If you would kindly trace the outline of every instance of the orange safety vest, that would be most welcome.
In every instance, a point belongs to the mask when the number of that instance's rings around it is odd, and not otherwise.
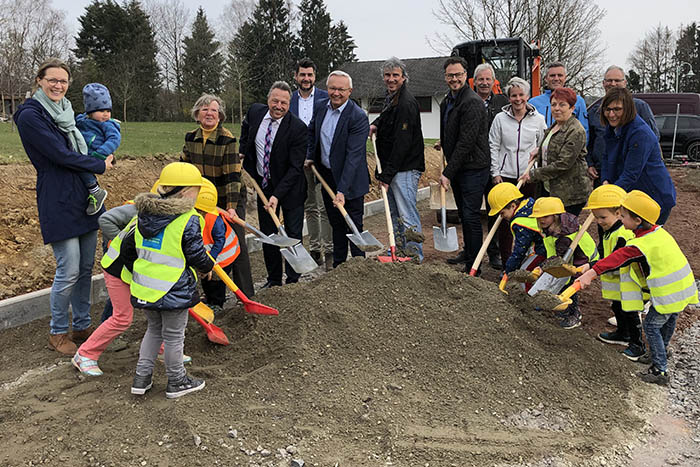
[[[222,267],[225,267],[229,265],[237,258],[240,253],[239,242],[238,238],[229,224],[222,218],[224,222],[226,230],[225,234],[226,238],[224,246],[215,261]],[[205,225],[202,233],[204,246],[209,251],[212,247],[214,243],[212,235],[212,229],[216,221],[219,216],[217,214],[205,213]]]

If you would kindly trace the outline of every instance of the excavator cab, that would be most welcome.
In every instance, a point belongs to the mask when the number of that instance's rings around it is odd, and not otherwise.
[[[479,64],[488,63],[493,66],[496,76],[496,82],[493,89],[495,93],[501,93],[501,84],[505,85],[512,77],[517,76],[531,82],[531,93],[533,97],[540,94],[540,57],[538,47],[526,44],[522,38],[503,38],[463,42],[455,46],[452,51],[452,55],[464,58],[468,65],[467,73],[469,85],[473,88],[473,71]]]

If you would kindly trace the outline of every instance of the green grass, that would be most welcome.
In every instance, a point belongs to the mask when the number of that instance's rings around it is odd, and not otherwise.
[[[196,122],[129,122],[121,124],[122,136],[122,143],[117,152],[117,158],[120,154],[138,157],[162,153],[176,154],[181,152],[184,144],[184,134],[198,127]],[[29,162],[23,148],[16,128],[12,132],[10,123],[0,123],[0,164]],[[240,137],[240,124],[225,125],[236,137]]]

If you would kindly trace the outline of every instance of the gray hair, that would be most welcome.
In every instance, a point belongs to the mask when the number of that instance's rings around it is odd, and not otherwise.
[[[558,67],[564,68],[564,72],[566,75],[567,71],[565,64],[559,61],[555,61],[547,65],[545,75],[547,75],[552,68],[560,68]]]
[[[335,70],[330,73],[327,78],[326,82],[326,86],[327,86],[329,81],[332,76],[341,76],[347,78],[349,81],[349,87],[351,88],[353,87],[352,83],[352,79],[350,75],[347,73],[343,71],[339,70]]]
[[[605,70],[604,75],[605,76],[609,71],[616,70],[620,71],[623,75],[624,76],[626,76],[624,69],[622,67],[615,65],[611,65]]]
[[[510,79],[505,87],[505,95],[510,98],[510,93],[511,89],[516,88],[521,88],[524,92],[526,96],[530,96],[530,84],[525,80],[517,76]]]
[[[213,101],[214,102],[218,103],[219,107],[218,112],[220,121],[224,121],[226,117],[225,108],[225,104],[222,99],[215,95],[205,93],[200,96],[197,100],[193,106],[191,110],[191,115],[194,120],[198,122],[198,114],[202,107],[210,105]]]
[[[292,95],[292,91],[290,86],[287,82],[283,81],[277,81],[273,83],[268,92],[267,96],[268,100],[273,90],[277,89],[288,92],[290,96],[290,100]]]
[[[383,74],[387,70],[392,70],[396,68],[400,68],[403,76],[408,81],[408,75],[405,64],[401,60],[394,56],[386,60],[382,65],[380,71]]]
[[[495,71],[492,65],[488,63],[482,63],[477,66],[474,71],[473,77],[476,79],[477,75],[483,71],[488,69],[491,73],[494,80],[496,79],[495,72]]]

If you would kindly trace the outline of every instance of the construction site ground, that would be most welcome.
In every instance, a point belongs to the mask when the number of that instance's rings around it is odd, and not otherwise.
[[[289,466],[295,458],[317,466],[459,466],[700,465],[700,435],[692,421],[694,408],[686,418],[682,407],[698,407],[697,377],[682,377],[689,387],[660,388],[641,383],[634,374],[644,368],[621,357],[621,347],[604,345],[593,338],[606,328],[610,311],[597,286],[582,292],[583,327],[570,331],[560,330],[550,312],[536,311],[529,301],[505,296],[495,287],[500,274],[484,263],[482,278],[471,278],[443,261],[454,254],[434,251],[431,236],[436,214],[420,203],[425,238],[425,264],[382,264],[373,259],[352,261],[329,273],[312,272],[299,284],[263,291],[255,299],[280,310],[279,317],[248,316],[231,300],[224,315],[216,320],[232,342],[228,347],[214,346],[195,322],[188,324],[185,351],[195,359],[188,371],[208,382],[205,390],[174,401],[164,398],[166,379],[161,364],[156,370],[153,389],[143,398],[128,393],[146,320],[138,311],[125,337],[129,347],[116,353],[109,348],[99,362],[106,374],[98,378],[82,378],[68,360],[47,349],[48,318],[0,333],[3,351],[0,357],[0,465],[120,466],[125,465],[194,465]],[[0,165],[4,182],[0,208],[0,298],[5,298],[50,286],[55,266],[51,249],[41,242],[36,211],[34,168],[29,165]],[[679,199],[667,225],[697,272],[700,268],[700,248],[696,242],[700,212],[700,169],[672,169]],[[164,164],[174,158],[120,159],[118,169],[99,179],[110,193],[107,205],[114,206],[149,188]],[[679,363],[691,358],[697,341],[699,311],[686,309],[678,324]],[[367,219],[365,227],[386,245],[387,235],[383,215]],[[426,149],[428,168],[422,186],[439,174],[439,156]],[[260,252],[252,255],[254,278],[259,285],[266,279]],[[102,309],[96,303],[92,315],[97,321]],[[694,339],[683,352],[685,335]]]

